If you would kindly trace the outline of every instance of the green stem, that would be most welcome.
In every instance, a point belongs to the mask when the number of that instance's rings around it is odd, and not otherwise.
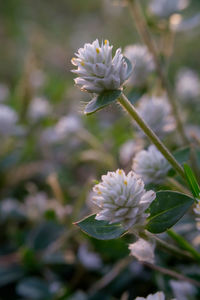
[[[177,172],[185,179],[185,176],[184,171],[181,166],[176,160],[166,147],[157,136],[146,123],[140,116],[137,112],[133,105],[130,102],[126,96],[122,93],[119,99],[118,100],[122,107],[127,111],[140,127],[152,142],[163,155]]]
[[[149,32],[148,27],[148,26],[144,17],[139,4],[137,0],[128,0],[129,8],[131,14],[133,18],[137,30],[143,41],[152,55],[154,60],[156,69],[159,77],[161,81],[163,88],[166,90],[169,102],[171,106],[172,111],[176,121],[177,127],[177,129],[184,143],[187,144],[189,143],[188,139],[186,135],[178,109],[178,107],[170,86],[166,77],[159,58],[157,51],[156,46]]]
[[[196,260],[197,261],[200,263],[200,254],[196,249],[192,247],[190,243],[188,242],[181,236],[172,230],[170,229],[168,230],[167,231],[168,235],[173,239],[174,239],[179,246],[183,249],[189,252]]]

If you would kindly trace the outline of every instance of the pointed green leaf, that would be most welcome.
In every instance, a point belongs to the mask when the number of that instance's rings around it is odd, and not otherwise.
[[[184,194],[176,192],[170,191],[161,191],[156,193],[156,198],[151,204],[148,210],[150,214],[146,228],[149,231],[153,233],[161,233],[165,231],[174,225],[186,212],[193,203],[194,201],[192,198]]]
[[[141,89],[138,89],[134,87],[128,94],[128,98],[131,103],[131,104],[135,104],[136,102],[140,100],[140,99],[144,94],[146,91],[146,89],[145,88]]]
[[[193,195],[196,198],[200,198],[200,188],[195,176],[192,170],[189,166],[190,165],[184,164],[184,169],[187,181],[189,185]]]
[[[95,219],[95,216],[97,215],[92,215],[80,221],[75,223],[77,225],[81,228],[82,231],[95,238],[101,240],[109,240],[119,238],[120,236],[126,232],[126,231],[122,226],[122,225],[118,223],[114,224],[110,224],[106,221],[99,221]]]
[[[87,115],[91,114],[101,109],[115,101],[120,95],[121,94],[121,90],[111,90],[109,91],[105,91],[98,95],[89,102],[86,106],[84,112]]]

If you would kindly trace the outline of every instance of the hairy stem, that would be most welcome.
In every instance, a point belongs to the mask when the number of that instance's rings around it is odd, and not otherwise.
[[[183,124],[179,113],[176,101],[172,92],[168,81],[166,77],[160,61],[154,41],[152,39],[148,30],[148,26],[142,12],[139,4],[137,0],[127,0],[129,7],[129,9],[134,21],[138,32],[141,38],[146,45],[148,49],[152,55],[154,60],[156,69],[159,77],[161,81],[163,87],[166,91],[171,108],[176,121],[177,129],[184,143],[187,144],[189,143],[188,139],[184,130]]]
[[[136,122],[139,126],[144,132],[151,141],[163,155],[177,172],[185,179],[185,176],[183,168],[181,166],[176,160],[159,138],[157,136],[146,123],[140,116],[134,107],[123,93],[122,93],[119,99],[118,100],[121,105],[131,116]]]

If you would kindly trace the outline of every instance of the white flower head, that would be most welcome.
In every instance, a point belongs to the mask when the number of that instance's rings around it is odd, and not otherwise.
[[[115,90],[120,89],[125,80],[128,78],[127,73],[128,67],[126,62],[121,52],[121,49],[117,49],[117,51],[112,59],[112,50],[113,46],[110,46],[108,40],[104,40],[106,41],[100,45],[100,44],[97,38],[92,44],[86,43],[82,49],[81,47],[75,55],[78,57],[72,59],[72,64],[78,67],[76,70],[71,70],[79,76],[75,80],[76,84],[82,88],[80,89],[90,93],[94,93],[98,94],[106,90]]]
[[[167,18],[171,16],[173,14],[179,12],[185,8],[189,5],[189,0],[152,0],[149,5],[149,10],[150,8],[151,13],[161,18]]]
[[[166,134],[174,129],[174,120],[170,113],[170,108],[166,98],[164,97],[153,97],[143,96],[138,105],[137,110],[139,114],[145,121],[154,132],[160,137],[162,137],[166,135]],[[143,137],[144,135],[143,131],[140,130],[139,134]]]
[[[142,297],[136,297],[135,300],[165,300],[165,296],[163,292],[156,292],[158,293],[148,295],[146,298]]]
[[[173,291],[173,293],[177,300],[184,300],[193,299],[193,297],[196,293],[197,291],[195,287],[191,284],[189,282],[173,280],[170,280],[170,285]]]
[[[142,149],[144,144],[142,139],[138,139],[134,140],[133,139],[126,141],[120,148],[119,155],[119,159],[121,163],[121,164],[125,165],[129,163],[135,154]]]
[[[7,136],[11,135],[16,133],[16,124],[18,120],[18,117],[16,112],[11,108],[10,107],[3,104],[0,104],[0,135]]]
[[[153,264],[155,259],[154,255],[155,243],[148,241],[145,240],[141,238],[134,243],[129,245],[129,250],[131,251],[131,255],[135,257],[140,261],[152,263]]]
[[[144,85],[146,81],[149,74],[153,71],[155,67],[152,55],[148,51],[147,47],[139,44],[135,45],[130,45],[124,48],[124,55],[128,58],[134,67],[134,71],[131,75],[127,82],[127,85],[140,87]]]
[[[170,166],[168,162],[165,158],[160,152],[154,145],[151,145],[147,150],[143,150],[137,153],[133,160],[133,169],[137,174],[141,176],[145,184],[154,183],[162,183],[166,177],[167,174],[170,168]]]
[[[96,220],[104,220],[109,222],[109,224],[116,223],[121,223],[128,230],[132,225],[136,229],[144,226],[147,218],[150,214],[144,213],[156,196],[155,192],[151,190],[147,192],[144,188],[144,183],[140,177],[132,171],[131,171],[126,175],[124,171],[119,169],[115,172],[108,172],[107,175],[102,175],[102,181],[98,184],[94,186],[93,190],[94,192],[93,201],[99,209],[99,211],[96,216]]]
[[[200,79],[198,75],[195,71],[192,70],[187,68],[184,68],[180,70],[177,75],[176,88],[176,92],[179,99],[184,101],[185,102],[191,103],[191,101],[199,100],[200,94]]]
[[[81,122],[78,116],[74,115],[70,114],[72,115],[65,116],[60,118],[60,119],[55,126],[55,130],[57,134],[60,138],[61,139],[65,138],[69,134],[77,132],[81,127]]]
[[[51,106],[49,102],[45,98],[41,97],[37,97],[33,99],[32,100],[30,104],[28,114],[31,120],[36,121],[43,118],[48,116],[51,112]]]

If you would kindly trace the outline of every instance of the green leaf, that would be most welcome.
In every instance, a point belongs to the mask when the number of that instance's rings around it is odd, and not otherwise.
[[[12,265],[14,266],[3,267],[5,266],[0,267],[0,287],[16,281],[18,280],[25,275],[23,270],[20,266],[16,265]]]
[[[105,91],[98,95],[93,98],[86,106],[84,112],[87,115],[89,115],[101,109],[115,101],[120,95],[121,94],[121,90],[108,90],[110,91]]]
[[[190,157],[190,148],[188,147],[183,147],[185,148],[181,148],[177,150],[174,153],[173,151],[173,155],[176,159],[181,165],[184,163],[189,161]]]
[[[184,169],[187,181],[189,185],[193,195],[196,198],[200,198],[200,188],[195,176],[192,170],[189,166],[190,165],[184,164]]]
[[[133,69],[132,65],[130,61],[127,57],[124,56],[123,58],[127,64],[128,68],[127,69],[126,79],[128,79],[133,71]]]
[[[82,231],[95,238],[102,240],[109,240],[118,238],[127,231],[122,227],[122,225],[118,223],[114,224],[110,224],[106,221],[99,221],[95,219],[95,216],[97,215],[92,215],[80,221],[75,223],[77,225],[81,228]]]
[[[148,218],[148,223],[146,226],[147,230],[153,233],[161,233],[165,231],[174,225],[186,212],[193,203],[195,201],[190,197],[181,193],[170,191],[161,191],[156,193],[156,198],[151,204],[148,210],[150,214]]]
[[[42,279],[35,277],[30,277],[21,281],[17,286],[16,290],[19,295],[29,299],[38,300],[48,300],[52,299],[52,296],[49,290],[49,288],[45,281],[42,280]]]

